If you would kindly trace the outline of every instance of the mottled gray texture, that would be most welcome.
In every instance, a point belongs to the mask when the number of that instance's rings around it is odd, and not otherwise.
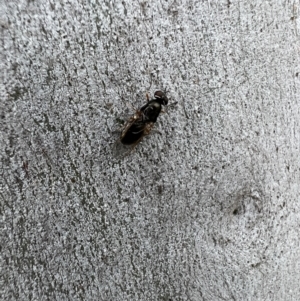
[[[196,300],[300,300],[300,252],[299,239],[300,217],[299,101],[300,81],[299,3],[295,1],[236,1],[119,1],[49,1],[0,1],[1,58],[0,151],[1,275],[1,300]],[[123,158],[115,131],[124,117],[146,102],[146,91],[152,95],[156,89],[166,89],[171,102],[178,101],[178,105],[160,116],[156,126],[158,130],[144,139],[131,154]]]

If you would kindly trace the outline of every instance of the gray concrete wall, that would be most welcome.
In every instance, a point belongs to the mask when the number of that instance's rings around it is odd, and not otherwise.
[[[95,1],[1,1],[0,5],[1,58],[0,115],[0,196],[1,230],[0,283],[2,300],[256,300],[300,300],[300,257],[299,234],[300,218],[299,187],[300,165],[299,154],[300,30],[298,1],[187,1]],[[120,127],[120,121],[146,102],[146,92],[152,95],[156,89],[166,89],[171,102],[178,101],[178,105],[159,117],[156,128],[159,132],[153,132],[140,143],[132,154],[122,157],[124,150],[116,141],[119,135],[113,132]]]

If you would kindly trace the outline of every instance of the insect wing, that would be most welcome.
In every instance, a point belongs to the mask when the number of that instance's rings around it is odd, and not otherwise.
[[[143,114],[142,112],[138,112],[133,116],[131,117],[125,126],[122,132],[121,137],[121,143],[128,145],[134,144],[138,141],[143,137],[146,124],[143,119]]]

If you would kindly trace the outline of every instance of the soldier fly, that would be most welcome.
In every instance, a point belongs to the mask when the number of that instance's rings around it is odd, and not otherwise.
[[[136,112],[127,122],[124,127],[121,134],[120,140],[122,144],[127,145],[132,145],[132,150],[140,142],[142,138],[150,133],[162,109],[162,105],[166,106],[168,103],[168,99],[165,94],[161,91],[156,91],[154,94],[154,99],[149,100],[147,95],[148,102],[138,110]]]

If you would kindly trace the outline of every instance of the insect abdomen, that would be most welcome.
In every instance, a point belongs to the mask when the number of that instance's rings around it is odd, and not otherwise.
[[[143,137],[144,131],[145,126],[138,125],[134,124],[132,124],[124,134],[121,138],[121,143],[126,145],[130,145],[135,143],[140,139]]]

